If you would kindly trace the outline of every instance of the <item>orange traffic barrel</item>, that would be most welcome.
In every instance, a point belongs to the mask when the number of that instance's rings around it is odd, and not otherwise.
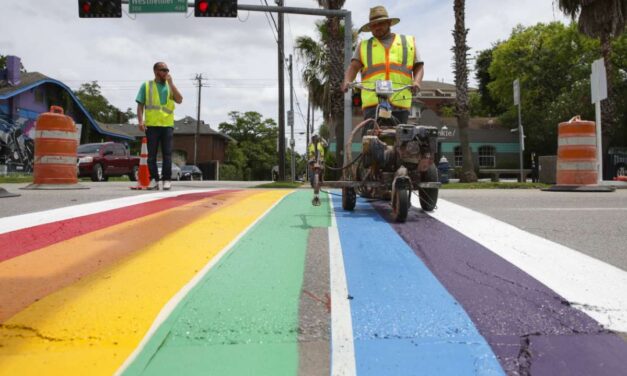
[[[50,112],[43,113],[37,118],[35,130],[34,183],[24,189],[76,189],[85,188],[77,184],[77,153],[78,143],[76,127],[72,118],[65,115],[63,109],[57,106],[51,106]]]
[[[590,185],[598,183],[596,126],[595,122],[582,120],[577,116],[566,122],[559,123],[558,132],[558,143],[557,170],[556,181],[557,185]]]

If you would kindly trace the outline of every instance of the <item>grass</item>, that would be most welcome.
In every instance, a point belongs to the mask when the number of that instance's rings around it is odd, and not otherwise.
[[[258,185],[253,188],[288,188],[292,189],[296,188],[300,188],[303,184],[302,182],[281,181],[277,181],[275,182]]]
[[[514,182],[476,182],[474,183],[454,183],[442,184],[441,189],[537,189],[548,188],[552,185],[549,184],[524,182],[526,183]]]
[[[4,176],[0,176],[0,184],[5,183],[32,183],[33,181],[33,176],[28,174],[11,174]]]

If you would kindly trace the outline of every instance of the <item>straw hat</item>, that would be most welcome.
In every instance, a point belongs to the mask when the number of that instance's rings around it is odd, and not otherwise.
[[[370,31],[370,25],[375,23],[388,20],[391,21],[391,25],[395,25],[400,22],[400,18],[389,18],[387,10],[382,6],[376,6],[370,9],[369,22],[362,26],[359,30],[359,32],[366,32]]]

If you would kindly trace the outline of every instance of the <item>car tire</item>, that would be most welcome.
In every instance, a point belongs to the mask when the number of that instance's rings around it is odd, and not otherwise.
[[[106,181],[107,179],[104,173],[104,170],[101,164],[98,163],[93,166],[91,178],[92,181],[97,182]]]
[[[138,173],[139,167],[137,166],[133,166],[132,171],[128,176],[131,181],[137,181],[138,179]]]

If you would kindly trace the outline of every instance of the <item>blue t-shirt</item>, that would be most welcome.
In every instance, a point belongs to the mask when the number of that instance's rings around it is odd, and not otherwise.
[[[155,81],[156,83],[161,105],[165,105],[167,102],[167,96],[168,92],[166,83],[160,83]],[[136,102],[142,104],[146,104],[146,81],[141,86],[138,93],[136,98]]]

